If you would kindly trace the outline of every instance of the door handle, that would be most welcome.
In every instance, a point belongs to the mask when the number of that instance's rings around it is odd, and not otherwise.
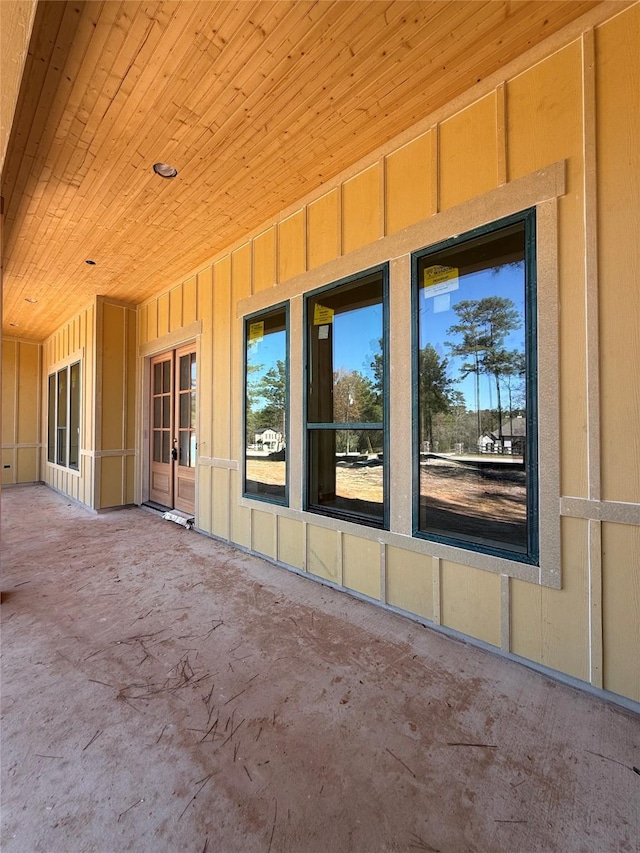
[[[176,448],[172,448],[171,455],[173,461],[177,461],[178,457],[178,452]]]

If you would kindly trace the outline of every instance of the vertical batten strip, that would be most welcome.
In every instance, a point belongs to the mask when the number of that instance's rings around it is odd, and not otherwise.
[[[433,621],[440,626],[441,623],[441,559],[432,555],[432,589],[433,611]]]
[[[508,182],[508,171],[506,119],[506,87],[505,83],[500,83],[496,89],[496,113],[497,157],[497,178],[498,186],[502,186]]]
[[[500,575],[500,582],[501,608],[501,651],[508,653],[511,651],[510,624],[510,577],[506,575]]]
[[[387,591],[386,568],[386,546],[384,542],[379,542],[380,553],[380,601],[385,604],[387,603]]]
[[[596,112],[596,81],[595,34],[592,28],[582,34],[583,110],[583,201],[586,346],[588,495],[591,500],[599,501],[601,496],[600,386],[598,254]],[[589,678],[593,686],[603,688],[604,682],[602,555],[602,525],[600,521],[590,520],[588,529],[589,599]]]
[[[378,161],[379,183],[379,202],[380,230],[379,237],[384,238],[387,234],[386,192],[387,188],[386,159],[383,155]]]
[[[586,305],[587,409],[588,449],[588,479],[589,499],[601,500],[600,443],[599,334],[598,311],[598,268],[596,123],[595,38],[593,30],[583,33],[582,44],[583,76],[583,128],[584,186],[583,200],[584,222],[584,261]]]
[[[604,681],[603,616],[602,608],[603,600],[602,577],[602,523],[598,520],[589,520],[589,534],[588,555],[590,571],[589,586],[589,626],[590,630],[589,643],[589,671],[590,683],[595,687],[604,688]]]

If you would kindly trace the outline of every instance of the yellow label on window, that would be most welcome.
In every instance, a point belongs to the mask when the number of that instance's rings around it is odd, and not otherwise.
[[[424,269],[424,288],[438,287],[438,293],[451,291],[458,288],[459,269],[453,267],[441,265],[434,265]],[[432,291],[427,294],[428,296],[437,295]],[[440,286],[446,285],[446,289]]]
[[[263,339],[264,335],[264,321],[257,321],[259,322],[250,323],[249,328],[249,341],[259,341]]]
[[[313,319],[314,325],[323,325],[333,323],[334,309],[316,303],[314,307],[314,317]]]

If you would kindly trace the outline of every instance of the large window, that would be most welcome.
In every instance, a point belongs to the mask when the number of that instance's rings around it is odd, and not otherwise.
[[[48,380],[48,462],[78,470],[79,466],[80,436],[80,363],[76,362],[49,375]]]
[[[386,337],[386,296],[388,272],[385,266],[309,296],[306,303],[307,355],[307,447],[307,508],[312,511],[382,527],[388,526],[386,433],[385,429]]]
[[[413,259],[415,335],[414,344],[416,514],[415,531],[419,536],[533,563],[537,563],[537,469],[535,303],[535,213],[528,211],[414,254]]]
[[[288,366],[288,333],[287,308],[283,306],[245,319],[245,422],[244,495],[281,503],[287,503]]]

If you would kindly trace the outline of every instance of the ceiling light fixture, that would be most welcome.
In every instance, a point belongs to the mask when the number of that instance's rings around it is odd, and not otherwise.
[[[85,262],[86,264],[91,265],[96,265],[96,262],[93,260],[87,259]]]
[[[155,163],[153,166],[153,171],[158,175],[164,178],[172,178],[177,177],[178,173],[177,169],[169,164],[165,163]]]
[[[35,298],[27,297],[26,299],[25,297],[25,302],[32,304],[34,304],[38,302],[39,301]]]

